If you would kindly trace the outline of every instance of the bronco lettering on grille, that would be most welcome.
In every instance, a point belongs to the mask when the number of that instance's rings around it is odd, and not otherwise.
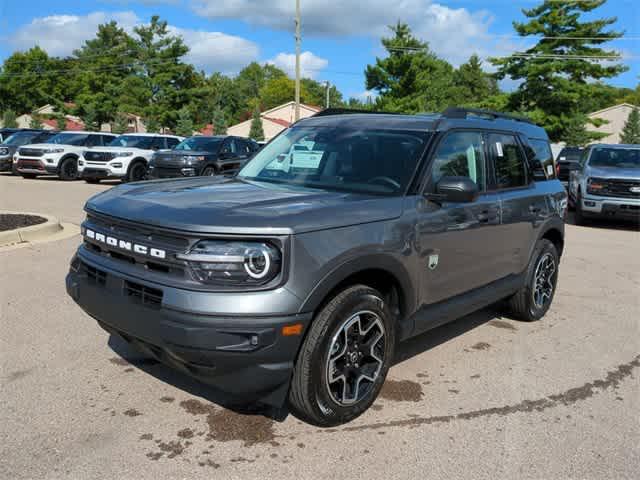
[[[87,228],[84,228],[84,236],[89,239],[123,250],[136,253],[142,255],[146,255],[155,258],[162,259],[166,259],[166,251],[134,243],[97,232]]]

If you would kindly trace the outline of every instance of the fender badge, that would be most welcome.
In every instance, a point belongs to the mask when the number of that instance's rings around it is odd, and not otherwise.
[[[430,254],[428,258],[428,267],[430,270],[434,270],[437,268],[439,260],[439,255],[437,254]]]

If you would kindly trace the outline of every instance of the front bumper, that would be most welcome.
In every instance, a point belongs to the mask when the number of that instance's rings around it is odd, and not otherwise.
[[[609,218],[613,218],[635,220],[640,220],[640,199],[611,197],[607,197],[591,195],[587,195],[582,198],[582,215],[590,217]]]
[[[154,284],[107,269],[78,255],[72,262],[72,267],[66,278],[67,292],[82,309],[98,321],[103,328],[112,333],[116,333],[135,347],[165,364],[212,386],[229,395],[234,402],[258,402],[281,408],[286,399],[292,370],[303,335],[282,336],[282,327],[299,323],[304,324],[303,333],[311,320],[312,313],[274,316],[214,314],[196,313],[173,308],[164,301],[179,296],[187,302],[194,292]],[[240,297],[242,293],[231,293],[227,295]]]
[[[12,169],[12,164],[13,160],[12,155],[8,155],[10,156],[0,156],[0,172],[4,172],[13,170]]]
[[[150,167],[147,171],[147,178],[152,179],[173,178],[188,177],[199,176],[202,169],[200,166],[186,165],[180,165],[178,166]]]

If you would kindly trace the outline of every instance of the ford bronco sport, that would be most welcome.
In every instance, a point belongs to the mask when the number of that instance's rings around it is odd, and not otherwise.
[[[312,424],[329,427],[355,419],[373,403],[384,382],[399,342],[506,298],[515,317],[530,321],[540,319],[552,305],[564,241],[565,190],[557,179],[546,131],[522,119],[484,111],[449,109],[441,115],[404,115],[327,112],[299,121],[265,146],[235,177],[149,181],[119,186],[89,199],[86,205],[87,216],[82,226],[84,241],[71,261],[66,287],[70,296],[107,331],[120,336],[150,356],[214,386],[238,402],[256,402],[289,410]],[[305,145],[308,149],[292,149],[292,145]]]

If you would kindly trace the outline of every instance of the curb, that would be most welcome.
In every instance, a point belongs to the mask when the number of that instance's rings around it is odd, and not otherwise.
[[[35,215],[46,219],[46,222],[36,225],[0,232],[0,247],[20,243],[39,241],[56,234],[63,230],[63,226],[57,218],[52,216],[39,213],[25,212],[17,212],[0,210],[0,213],[7,214],[14,214]]]

